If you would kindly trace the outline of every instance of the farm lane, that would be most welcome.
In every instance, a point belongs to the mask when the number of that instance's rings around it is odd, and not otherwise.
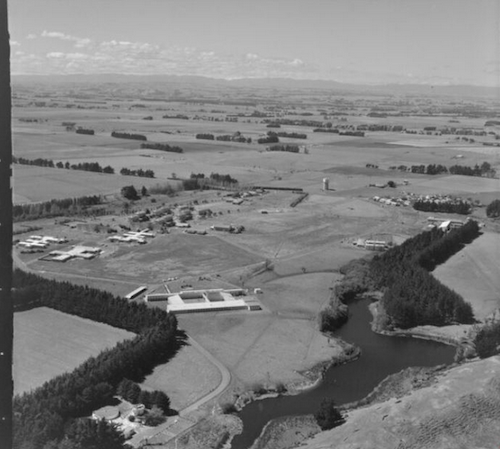
[[[231,381],[231,372],[217,359],[208,351],[203,347],[192,337],[188,335],[188,342],[206,357],[213,364],[218,368],[221,374],[221,381],[218,387],[214,390],[179,412],[179,416],[184,416],[210,400],[221,394],[229,385]]]
[[[179,411],[178,417],[169,417],[165,423],[153,428],[147,428],[142,431],[140,430],[129,442],[132,446],[136,447],[161,434],[165,436],[173,435],[164,442],[165,444],[174,439],[176,439],[192,427],[196,425],[196,422],[192,422],[187,417],[189,413],[196,410],[201,406],[224,392],[231,382],[231,373],[225,366],[195,340],[188,335],[187,342],[208,359],[221,373],[221,381],[218,387],[213,390],[190,405]],[[177,433],[174,432],[175,423],[182,420],[183,424],[182,429]]]

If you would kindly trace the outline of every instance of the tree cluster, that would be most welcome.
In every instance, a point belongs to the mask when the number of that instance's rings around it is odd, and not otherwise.
[[[216,137],[217,142],[218,141],[228,141],[242,143],[251,143],[253,139],[249,138],[246,138],[238,132],[232,135],[221,135]]]
[[[257,140],[257,143],[261,144],[274,143],[279,143],[279,139],[277,135],[269,135],[266,137],[262,137]]]
[[[436,201],[432,200],[418,199],[413,204],[413,208],[416,210],[428,212],[433,212],[454,213],[459,214],[466,215],[471,213],[472,208],[471,204],[466,201],[461,200],[455,201]]]
[[[19,221],[37,219],[43,217],[51,217],[65,215],[73,215],[83,213],[86,208],[97,205],[102,204],[102,196],[83,196],[83,197],[60,199],[53,199],[46,202],[29,204],[15,205],[13,207],[13,217],[14,221]],[[95,214],[100,212],[96,210],[93,210],[94,215]]]
[[[339,134],[340,136],[344,136],[361,137],[365,137],[365,133],[362,131],[340,131]]]
[[[128,185],[130,186],[124,186],[121,190],[121,194],[125,199],[132,200],[138,200],[139,196],[137,191],[133,185]]]
[[[147,141],[147,140],[146,136],[139,134],[130,133],[113,131],[111,134],[112,137],[125,139],[138,140],[143,141]]]
[[[340,425],[344,423],[345,421],[341,413],[337,408],[334,400],[330,398],[326,398],[322,400],[322,401],[318,410],[314,413],[314,417],[316,421],[319,426],[323,431],[331,429]]]
[[[180,342],[177,333],[176,317],[160,309],[150,309],[143,304],[139,304],[116,297],[109,293],[86,287],[46,279],[16,269],[13,276],[13,301],[18,304],[21,296],[31,296],[31,304],[50,307],[58,310],[118,327],[137,333],[136,337],[117,344],[114,348],[105,350],[95,357],[90,358],[70,373],[63,374],[52,379],[37,389],[14,398],[13,405],[14,429],[14,448],[31,447],[35,449],[42,449],[49,443],[56,447],[63,438],[71,438],[71,434],[65,433],[73,420],[88,415],[94,410],[108,404],[119,384],[125,378],[140,381],[159,363],[165,363],[177,350]],[[166,404],[165,399],[157,395],[159,402]]]
[[[461,296],[444,285],[432,276],[427,270],[433,268],[461,249],[464,243],[469,242],[478,235],[478,227],[476,222],[471,221],[462,227],[453,231],[446,235],[439,229],[424,232],[406,241],[401,245],[391,248],[383,254],[372,259],[370,266],[370,274],[375,287],[384,289],[384,295],[382,301],[385,310],[391,318],[394,325],[401,328],[408,328],[428,324],[440,326],[458,323],[471,324],[474,320],[471,304],[465,302]]]
[[[477,334],[474,341],[475,345],[476,351],[480,358],[484,358],[492,356],[500,353],[500,322],[496,322],[488,325],[482,328]]]
[[[278,137],[290,138],[299,139],[307,139],[307,134],[303,133],[289,132],[278,132],[276,133]]]
[[[447,233],[442,237],[434,241],[427,246],[418,254],[417,263],[422,267],[428,271],[434,270],[436,266],[443,263],[463,248],[465,244],[469,243],[479,236],[480,230],[478,222],[471,220],[459,228],[454,229]]]
[[[181,147],[177,146],[172,146],[168,144],[164,143],[156,143],[150,142],[148,143],[142,143],[140,147],[142,149],[151,149],[163,151],[168,152],[183,153],[183,149]]]
[[[267,151],[288,152],[295,153],[299,153],[300,149],[298,145],[288,144],[276,144],[278,145],[273,145],[267,148]]]
[[[127,168],[123,168],[119,171],[121,175],[129,176],[133,176],[150,178],[154,178],[155,176],[155,172],[149,169],[145,170],[141,169],[133,170]]]
[[[486,176],[491,177],[495,176],[496,172],[491,166],[488,162],[482,162],[484,163],[480,166],[477,164],[473,167],[457,165],[451,166],[449,169],[449,173],[454,174],[468,176]]]
[[[272,119],[265,119],[261,122],[267,124],[272,123],[278,125],[304,126],[309,127],[318,128],[322,128],[325,126],[322,121],[315,120],[301,119],[296,119],[280,118],[278,119],[274,118]]]
[[[228,174],[211,173],[208,177],[202,173],[191,173],[189,180],[183,180],[183,185],[185,190],[190,190],[205,189],[216,186],[221,187],[229,187],[233,186],[239,182]]]
[[[13,156],[11,161],[16,164],[29,165],[54,168],[65,169],[80,170],[101,173],[113,174],[114,170],[111,166],[101,167],[98,162],[86,162],[75,164],[71,164],[68,162],[63,163],[61,161],[54,164],[54,160],[39,158],[32,160],[23,157],[18,158]]]
[[[143,404],[148,409],[156,406],[162,410],[166,414],[170,412],[170,398],[162,391],[157,390],[153,391],[142,390],[138,384],[130,380],[125,378],[118,385],[116,389],[116,395],[133,404]]]
[[[316,128],[312,130],[314,131],[312,132],[316,132],[331,133],[338,134],[340,133],[339,129],[333,128]]]
[[[215,138],[213,134],[207,133],[200,133],[196,134],[196,139],[209,140],[215,140]]]
[[[496,218],[500,216],[500,199],[494,199],[486,208],[486,215],[490,218]]]
[[[447,173],[468,176],[480,176],[495,177],[496,172],[488,162],[483,162],[480,167],[477,163],[474,167],[455,165],[448,168],[445,166],[440,164],[418,165],[413,165],[409,168],[412,173],[433,175],[443,174]],[[406,169],[404,165],[397,168],[400,170],[402,166]]]
[[[87,129],[79,127],[76,131],[77,134],[94,135],[95,133],[96,132],[92,129]]]

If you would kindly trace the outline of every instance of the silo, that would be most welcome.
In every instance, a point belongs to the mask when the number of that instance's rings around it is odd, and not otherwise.
[[[324,191],[328,191],[329,189],[329,179],[327,178],[323,178],[323,189]]]

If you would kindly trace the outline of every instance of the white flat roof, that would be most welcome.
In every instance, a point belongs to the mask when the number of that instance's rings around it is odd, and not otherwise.
[[[193,303],[185,304],[187,303],[177,304],[179,303],[171,304],[170,301],[171,298],[169,298],[169,303],[167,306],[167,311],[175,313],[176,312],[180,313],[185,312],[193,312],[197,311],[201,312],[206,311],[222,310],[227,309],[248,309],[247,303],[243,300],[218,301],[216,302],[201,302]]]

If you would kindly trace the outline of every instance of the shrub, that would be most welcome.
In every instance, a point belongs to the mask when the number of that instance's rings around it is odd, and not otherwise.
[[[322,401],[318,410],[314,415],[314,417],[317,423],[322,430],[328,430],[338,426],[344,423],[344,419],[342,415],[336,407],[334,399],[327,398]]]

